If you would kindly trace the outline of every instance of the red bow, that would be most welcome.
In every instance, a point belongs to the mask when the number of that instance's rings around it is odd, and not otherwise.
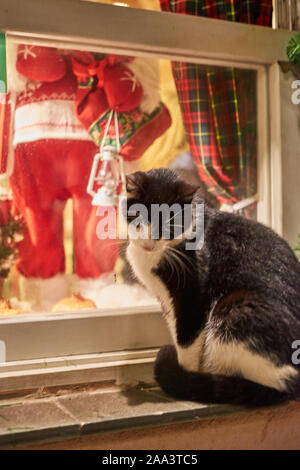
[[[143,91],[142,87],[131,70],[124,65],[124,61],[130,61],[134,59],[122,56],[110,55],[101,60],[95,60],[91,53],[80,53],[75,56],[72,61],[73,72],[77,77],[79,83],[83,83],[88,86],[93,90],[97,88],[102,88],[106,96],[110,108],[116,111],[123,112],[129,111],[139,106],[143,96]]]

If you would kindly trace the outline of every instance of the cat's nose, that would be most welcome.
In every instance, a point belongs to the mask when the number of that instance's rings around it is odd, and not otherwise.
[[[155,244],[154,240],[143,240],[141,244],[142,248],[146,251],[152,251],[154,248]]]

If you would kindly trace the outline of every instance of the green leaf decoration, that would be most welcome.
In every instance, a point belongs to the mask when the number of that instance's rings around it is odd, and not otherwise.
[[[21,217],[17,215],[10,214],[8,220],[4,223],[0,224],[0,281],[4,279],[9,276],[10,269],[15,262],[18,256],[18,240],[20,241],[23,236],[24,227],[24,223]]]
[[[296,65],[300,65],[300,33],[298,33],[291,38],[287,45],[286,52],[290,62]]]

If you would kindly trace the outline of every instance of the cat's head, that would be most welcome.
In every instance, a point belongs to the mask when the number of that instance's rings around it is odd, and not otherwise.
[[[146,172],[137,172],[127,176],[127,199],[123,200],[122,213],[128,225],[128,237],[132,242],[137,244],[146,251],[154,251],[166,246],[173,246],[183,241],[188,231],[192,230],[193,222],[193,202],[197,193],[198,187],[190,184],[186,182],[175,173],[168,169],[156,169]]]

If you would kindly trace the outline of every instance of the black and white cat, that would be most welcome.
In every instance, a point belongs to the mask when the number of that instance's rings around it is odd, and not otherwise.
[[[186,239],[138,239],[130,238],[130,223],[133,218],[128,216],[128,210],[136,203],[142,204],[149,209],[149,219],[144,221],[144,229],[149,230],[151,226],[150,208],[154,204],[179,204],[184,209],[186,203],[199,204],[204,202],[196,187],[189,185],[168,169],[158,169],[144,173],[138,172],[127,177],[127,200],[125,205],[129,227],[129,243],[127,249],[127,257],[136,277],[160,301],[174,344],[162,347],[158,354],[155,365],[155,376],[162,389],[173,398],[213,403],[232,403],[253,406],[268,405],[294,398],[300,393],[300,367],[292,362],[292,343],[300,337],[300,264],[286,242],[268,228],[254,221],[232,214],[223,212],[204,203],[204,242],[202,248],[195,250],[186,250]]]

